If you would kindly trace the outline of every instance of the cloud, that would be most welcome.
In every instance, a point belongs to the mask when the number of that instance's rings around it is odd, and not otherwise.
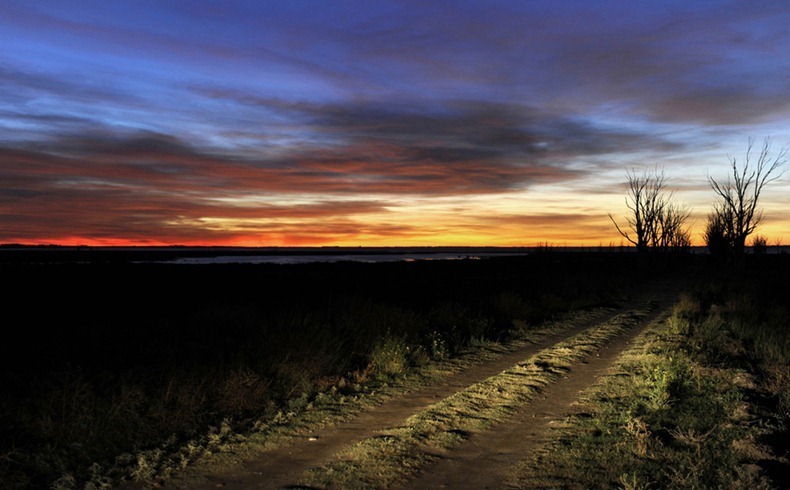
[[[790,108],[790,82],[786,75],[790,67],[782,53],[790,48],[790,40],[786,28],[790,10],[777,4],[764,4],[758,8],[746,2],[731,2],[717,9],[690,4],[639,15],[626,5],[618,4],[623,11],[609,19],[591,18],[579,23],[578,29],[569,30],[547,47],[548,71],[560,93],[567,94],[569,106],[583,107],[585,98],[593,103],[620,103],[629,111],[659,122],[729,125],[754,123],[787,115]]]
[[[498,165],[535,166],[559,166],[575,157],[652,150],[660,151],[677,150],[679,146],[661,137],[622,128],[602,127],[580,116],[563,115],[523,104],[493,102],[480,99],[458,99],[429,102],[417,100],[352,101],[345,103],[311,103],[256,96],[251,93],[217,89],[198,89],[204,96],[246,108],[259,107],[262,115],[287,120],[302,128],[304,140],[317,142],[317,151],[358,152],[361,147],[389,154],[388,149],[396,148],[405,155],[418,161],[446,162],[456,164],[475,161],[485,161],[493,167]]]
[[[686,120],[711,125],[739,125],[769,121],[780,116],[790,114],[790,83],[783,93],[760,94],[755,87],[745,86],[712,87],[704,89],[689,89],[684,94],[673,95],[669,94],[657,103],[653,113],[656,119],[662,121]]]
[[[422,229],[389,218],[399,213],[396,200],[483,197],[529,192],[549,183],[564,191],[557,199],[573,200],[574,193],[619,193],[604,181],[628,167],[669,161],[672,153],[721,147],[720,140],[702,140],[678,132],[708,135],[742,125],[783,119],[790,111],[788,7],[772,2],[728,2],[721,4],[670,3],[655,9],[619,2],[457,2],[451,6],[432,3],[328,3],[306,9],[299,1],[264,6],[242,2],[214,11],[207,7],[155,4],[142,8],[109,3],[85,12],[74,6],[43,9],[20,2],[0,5],[0,39],[14,48],[0,56],[0,209],[5,238],[44,236],[145,237],[146,232],[166,240],[253,236],[256,232],[278,237],[359,237],[379,232],[414,238],[438,227],[429,223]],[[509,214],[509,222],[557,236],[579,230],[592,236],[600,232],[578,216],[537,214],[533,218]],[[487,235],[506,226],[494,216],[488,225],[471,210],[449,233],[464,227]]]
[[[265,230],[261,223],[291,221],[296,225],[305,220],[319,222],[339,218],[348,219],[360,214],[387,212],[382,204],[362,199],[312,199],[307,201],[277,204],[272,188],[281,188],[283,183],[274,182],[276,175],[270,168],[256,173],[255,167],[201,153],[169,136],[144,134],[130,138],[85,136],[40,146],[36,151],[14,148],[0,148],[0,219],[4,223],[0,241],[23,241],[37,238],[79,235],[90,239],[121,238],[140,240],[152,239],[175,243],[192,240],[230,239],[235,235],[210,223],[249,222]]]
[[[247,232],[246,226],[265,231],[264,221],[346,219],[365,213],[387,213],[387,196],[472,196],[520,191],[539,184],[565,182],[587,178],[594,169],[572,164],[577,158],[674,146],[662,139],[629,131],[598,127],[588,122],[551,114],[533,108],[483,102],[456,101],[435,107],[407,106],[390,102],[334,104],[296,103],[235,93],[209,92],[211,97],[257,106],[299,126],[302,144],[271,151],[267,145],[253,142],[240,151],[194,144],[172,135],[149,131],[90,130],[23,144],[6,144],[0,151],[2,186],[0,190],[0,214],[20,216],[4,229],[5,239],[70,229],[107,236],[190,236],[205,231],[207,237],[220,236],[218,223]],[[326,196],[301,203],[274,205],[300,195]]]
[[[591,114],[608,107],[659,122],[729,125],[753,123],[785,116],[790,110],[790,65],[783,53],[790,49],[790,39],[786,28],[790,13],[786,5],[764,1],[759,5],[738,1],[715,5],[687,3],[666,5],[657,10],[620,2],[605,2],[546,5],[536,4],[460,4],[451,10],[435,7],[390,15],[362,24],[359,29],[347,29],[329,41],[344,47],[359,76],[371,79],[370,85],[420,99],[461,97],[470,93],[501,102],[530,104],[550,109]]]
[[[520,230],[520,234],[527,236],[538,236],[544,240],[581,241],[587,240],[587,244],[596,246],[598,241],[607,240],[613,235],[611,223],[605,213],[592,212],[588,213],[556,213],[536,212],[520,214],[510,213],[491,215],[474,215],[475,220],[480,228],[488,228],[498,231],[505,227],[514,230]]]
[[[52,102],[59,101],[77,101],[92,105],[111,104],[139,104],[142,98],[114,87],[101,84],[87,77],[67,76],[67,73],[49,73],[41,70],[16,68],[12,65],[0,64],[0,100],[10,105],[26,109],[26,112],[18,111],[15,117],[48,119],[73,117],[80,122],[85,122],[85,118],[68,114],[37,114],[34,109],[46,101]],[[9,110],[5,115],[13,116]]]

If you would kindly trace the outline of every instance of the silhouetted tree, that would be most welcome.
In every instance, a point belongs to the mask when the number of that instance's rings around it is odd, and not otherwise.
[[[664,207],[658,218],[659,224],[658,229],[660,232],[656,234],[655,247],[661,251],[687,251],[691,245],[691,239],[689,230],[684,227],[685,223],[691,212],[686,206],[680,206],[669,201]]]
[[[718,201],[708,219],[705,236],[710,252],[716,254],[743,255],[747,238],[762,221],[762,211],[757,208],[759,197],[765,185],[779,178],[782,174],[779,170],[786,161],[788,149],[782,149],[775,155],[771,156],[771,139],[766,138],[755,162],[753,155],[753,139],[749,141],[744,161],[741,165],[735,158],[730,158],[731,174],[726,181],[721,182],[709,176],[708,180],[711,187],[717,195]]]
[[[637,248],[638,252],[676,250],[687,249],[690,245],[690,235],[684,224],[691,211],[671,202],[673,193],[666,190],[667,179],[664,171],[644,171],[642,175],[637,175],[635,170],[627,171],[628,191],[625,201],[630,214],[625,218],[632,233],[622,230],[610,212],[609,216],[619,233]]]

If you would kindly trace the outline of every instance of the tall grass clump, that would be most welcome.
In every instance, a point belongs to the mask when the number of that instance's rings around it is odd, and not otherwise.
[[[375,344],[372,349],[370,356],[372,369],[378,374],[384,377],[396,377],[402,375],[407,372],[410,366],[410,348],[405,339],[401,338],[386,337]]]

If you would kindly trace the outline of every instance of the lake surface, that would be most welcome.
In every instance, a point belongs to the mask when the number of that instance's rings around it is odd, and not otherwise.
[[[369,263],[438,260],[456,260],[479,259],[490,257],[522,256],[534,253],[535,249],[524,247],[239,247],[128,247],[0,246],[0,264],[23,263],[47,264],[60,263],[153,263],[195,265],[206,264],[297,264],[327,262],[362,262]]]
[[[156,261],[163,263],[192,265],[207,264],[279,264],[283,265],[328,262],[354,262],[371,263],[394,262],[408,262],[428,260],[477,260],[490,257],[525,256],[529,253],[508,253],[484,252],[471,254],[455,253],[414,253],[392,254],[331,254],[309,255],[223,255],[208,257],[183,257],[165,261]]]
[[[194,265],[209,264],[296,264],[342,262],[377,263],[440,260],[470,260],[500,257],[517,257],[547,252],[556,253],[636,253],[633,247],[404,247],[119,247],[15,246],[0,245],[0,265],[9,264],[116,263],[120,262]],[[767,254],[790,254],[790,246],[769,246]],[[692,254],[707,254],[706,247],[691,247]]]

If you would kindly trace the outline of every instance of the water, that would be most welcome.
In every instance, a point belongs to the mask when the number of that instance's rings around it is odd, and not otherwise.
[[[345,254],[295,255],[223,255],[208,257],[183,257],[171,260],[157,262],[176,264],[194,265],[207,264],[278,264],[282,265],[295,264],[343,262],[379,263],[388,262],[410,262],[428,260],[478,260],[489,257],[520,256],[529,255],[525,253],[498,253],[494,252],[488,253],[483,252],[470,254],[448,253],[413,253],[391,254]]]

